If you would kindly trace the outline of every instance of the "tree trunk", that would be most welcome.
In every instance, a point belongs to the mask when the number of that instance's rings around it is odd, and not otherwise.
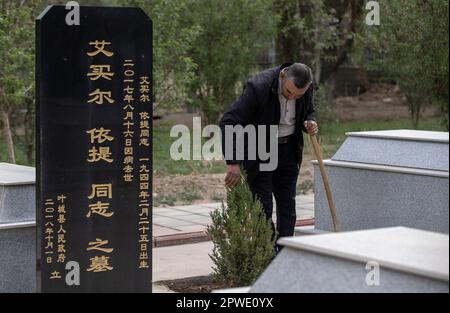
[[[419,125],[421,107],[420,105],[416,103],[415,107],[413,108],[413,112],[412,117],[413,127],[414,129],[418,129]]]
[[[353,36],[349,36],[349,35],[357,32],[358,21],[361,21],[364,6],[364,2],[359,0],[333,0],[329,1],[325,1],[328,9],[337,12],[336,15],[340,20],[339,24],[340,38],[341,42],[337,47],[327,52],[336,58],[332,61],[324,62],[321,75],[323,81],[327,81],[329,77],[335,74],[341,65],[343,63],[347,60],[348,54],[353,44]]]
[[[335,93],[336,80],[335,79],[336,75],[336,71],[329,76],[325,82],[327,93],[327,100],[330,106],[331,104],[331,107],[334,103]]]
[[[316,50],[314,54],[315,54],[314,59],[315,59],[314,64],[314,80],[318,87],[321,81],[321,73],[322,65],[321,58],[321,54],[319,50]]]
[[[419,97],[413,92],[408,92],[408,86],[407,84],[404,88],[403,86],[404,93],[408,102],[409,109],[411,120],[411,122],[413,129],[418,129],[419,122],[420,118],[421,104],[421,97]],[[410,89],[412,89],[411,86]]]
[[[35,131],[34,118],[33,109],[35,106],[35,100],[29,99],[27,99],[27,110],[24,118],[25,132],[26,155],[28,165],[34,165],[33,163],[34,145]]]
[[[10,126],[9,116],[8,112],[4,109],[1,109],[1,119],[3,123],[3,133],[6,144],[8,155],[8,161],[11,163],[15,164],[16,162],[14,152],[14,148],[11,129]]]

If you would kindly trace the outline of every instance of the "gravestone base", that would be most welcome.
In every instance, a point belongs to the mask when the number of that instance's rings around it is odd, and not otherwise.
[[[392,131],[378,131],[347,133],[345,141],[332,158],[324,161],[328,175],[342,231],[348,231],[377,228],[402,226],[444,233],[449,233],[449,134],[445,132],[394,130]],[[328,202],[317,162],[313,162],[315,175],[315,228],[332,232],[333,228]]]
[[[399,227],[350,232],[323,234],[282,239],[278,242],[285,247],[251,288],[250,293],[330,293],[343,292],[347,293],[414,292],[449,292],[449,235]],[[378,265],[379,273],[378,280],[372,280],[373,268],[374,263]]]
[[[36,292],[36,234],[35,211],[35,168],[4,163],[0,163],[0,293],[32,292]]]
[[[29,223],[0,224],[0,293],[32,293],[36,292],[36,226],[34,222],[27,222]]]

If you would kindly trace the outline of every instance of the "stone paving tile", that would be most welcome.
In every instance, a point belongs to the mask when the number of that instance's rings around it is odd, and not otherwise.
[[[183,220],[195,221],[202,220],[210,220],[210,219],[209,215],[193,214],[188,215],[190,216],[180,216],[176,217],[176,219]]]
[[[153,223],[159,226],[164,226],[173,228],[177,228],[180,226],[192,225],[195,224],[194,222],[186,220],[177,220],[174,219],[170,220],[166,220],[162,221],[158,220],[154,220]]]
[[[201,204],[198,206],[206,208],[210,208],[214,209],[221,208],[222,204],[220,203],[212,203],[208,204]]]
[[[179,231],[180,230],[167,227],[161,226],[154,224],[153,225],[153,232],[154,234],[158,234],[160,236],[164,236],[171,235],[179,233]]]
[[[162,217],[172,217],[176,218],[185,216],[189,216],[193,214],[194,213],[181,211],[176,210],[178,211],[169,212],[159,213],[160,212],[153,213],[153,216]]]
[[[213,262],[209,256],[213,249],[213,245],[211,241],[207,242],[192,244],[188,244],[158,248],[153,250],[153,282],[199,276],[209,275],[212,271]]]
[[[207,229],[202,225],[189,225],[187,226],[183,226],[179,227],[180,231],[185,232],[199,232],[204,231]]]
[[[206,227],[211,221],[209,213],[216,209],[222,207],[220,202],[208,203],[184,206],[166,207],[160,207],[154,208],[153,213],[154,231],[153,233],[154,237],[186,233],[200,233],[206,231]],[[301,195],[296,197],[296,204],[297,220],[309,220],[314,218],[314,194],[309,194],[307,195]],[[276,217],[276,206],[274,200],[274,220]]]
[[[171,212],[175,210],[175,207],[156,207],[152,209],[154,210],[152,211],[157,212],[163,213],[166,212]]]
[[[198,207],[194,209],[190,208],[188,209],[178,209],[179,212],[192,213],[203,213],[212,211],[215,209],[203,207]]]

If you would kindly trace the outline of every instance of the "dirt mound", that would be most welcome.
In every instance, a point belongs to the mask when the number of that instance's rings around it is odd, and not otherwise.
[[[223,282],[218,281],[212,276],[202,276],[196,277],[186,278],[168,281],[159,282],[166,286],[171,290],[180,293],[211,293],[213,290],[230,288],[230,286]]]
[[[410,117],[406,98],[398,87],[399,86],[381,83],[371,85],[368,91],[356,97],[340,97],[336,98],[332,109],[338,119],[342,121],[348,121],[357,120],[361,121],[374,120],[390,120]],[[422,117],[438,117],[440,113],[438,108],[430,105],[424,104],[422,111]]]

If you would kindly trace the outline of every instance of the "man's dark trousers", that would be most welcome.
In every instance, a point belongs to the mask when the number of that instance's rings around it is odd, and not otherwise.
[[[293,236],[296,222],[296,210],[295,206],[296,186],[299,169],[295,144],[295,136],[291,135],[285,143],[279,141],[278,148],[278,167],[273,171],[257,171],[247,170],[247,178],[249,185],[254,197],[258,198],[261,202],[267,218],[272,220],[273,206],[273,195],[276,202],[276,212],[277,220],[276,225],[277,237]],[[275,227],[272,222],[275,236]]]

